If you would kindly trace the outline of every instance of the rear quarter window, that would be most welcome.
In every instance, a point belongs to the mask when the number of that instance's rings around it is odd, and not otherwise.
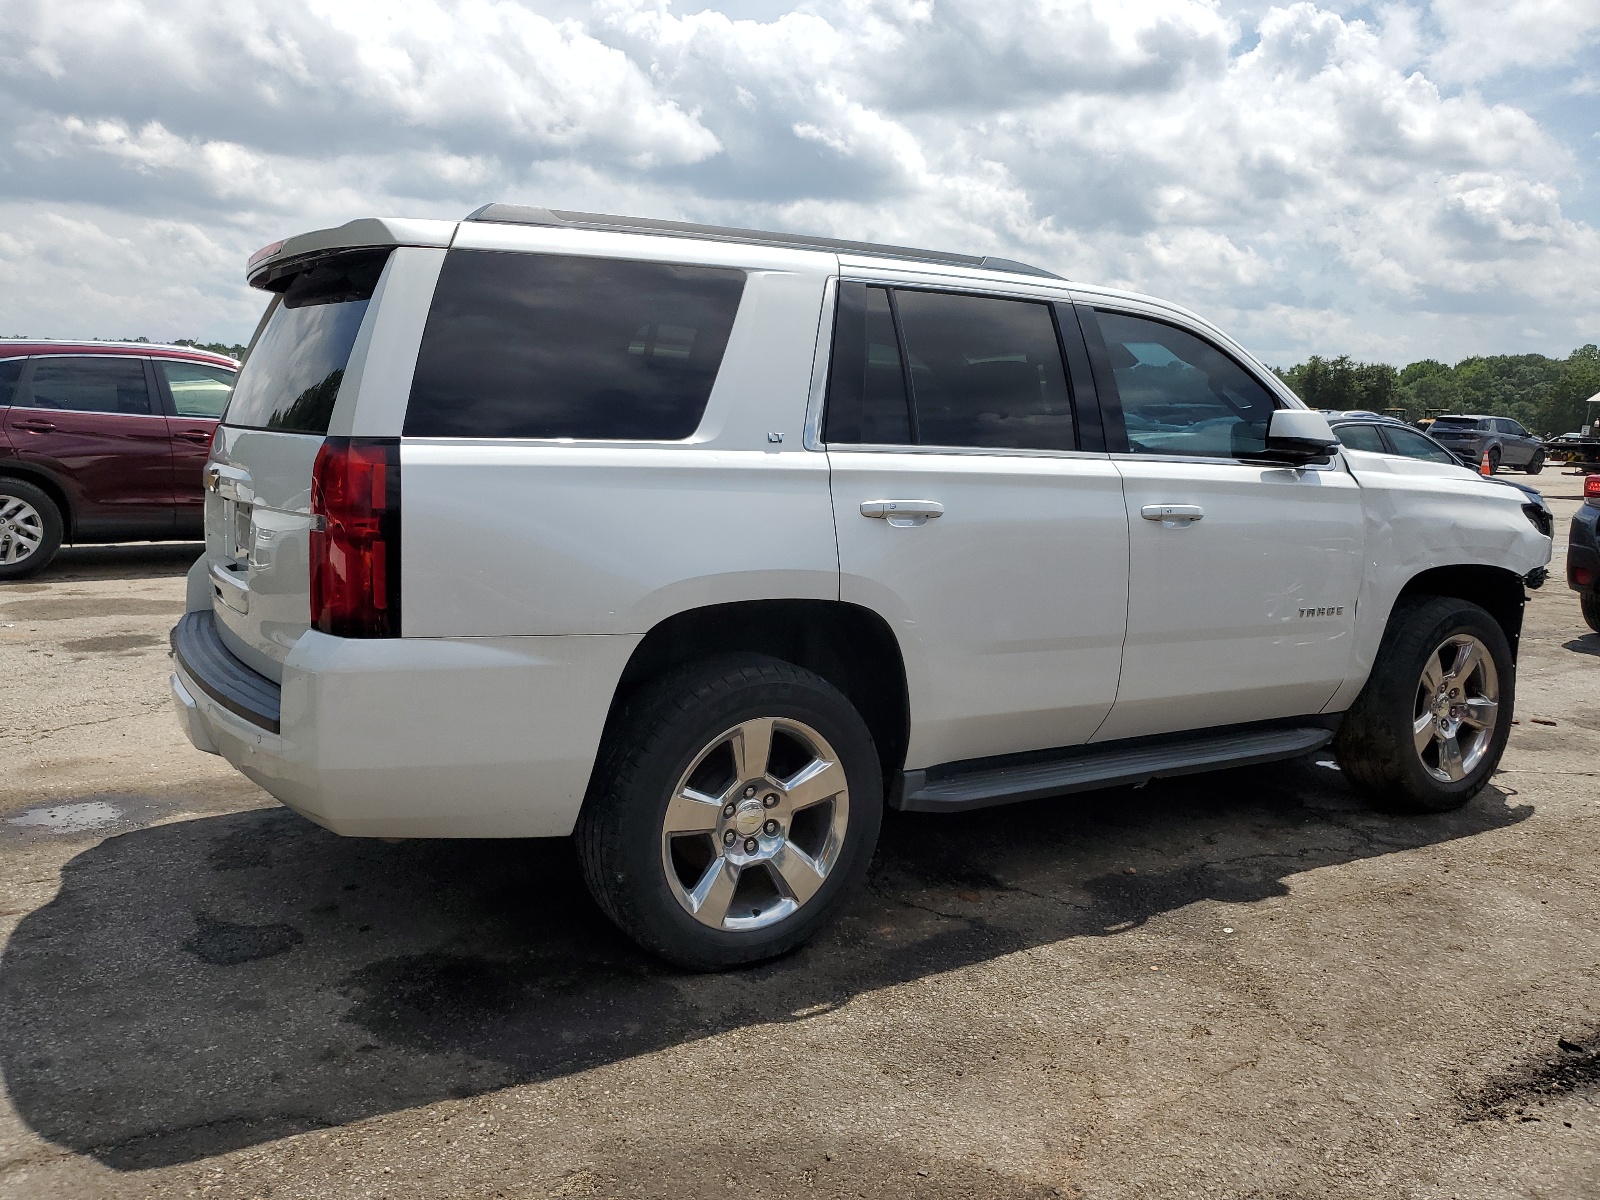
[[[8,406],[13,403],[18,384],[26,358],[12,358],[0,359],[0,407]]]
[[[274,302],[237,378],[224,418],[227,425],[289,432],[326,433],[352,349],[389,251],[358,252],[315,264],[295,276],[286,291]]]
[[[404,427],[405,436],[641,440],[680,440],[691,436],[701,419],[724,354],[746,278],[741,270],[541,254],[456,250],[446,256],[422,340]]]

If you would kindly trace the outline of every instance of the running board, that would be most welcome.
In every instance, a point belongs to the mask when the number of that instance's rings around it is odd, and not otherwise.
[[[1113,786],[1138,785],[1155,779],[1294,758],[1327,745],[1335,734],[1329,727],[1304,726],[1138,739],[1137,744],[1069,748],[1043,760],[1037,755],[1027,755],[1028,761],[997,765],[994,759],[903,772],[890,802],[892,807],[908,811],[939,812],[959,811]]]

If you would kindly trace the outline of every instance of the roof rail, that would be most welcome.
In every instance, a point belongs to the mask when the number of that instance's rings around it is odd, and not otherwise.
[[[798,234],[771,232],[684,222],[549,209],[531,206],[489,203],[469,214],[464,220],[474,222],[535,225],[651,234],[778,247],[851,253],[983,269],[1054,279],[1063,278],[1042,268],[1009,259],[991,256],[976,256]]]

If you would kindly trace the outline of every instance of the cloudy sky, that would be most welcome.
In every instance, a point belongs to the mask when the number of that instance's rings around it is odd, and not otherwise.
[[[490,200],[788,229],[1024,258],[1076,279],[1129,286],[1178,300],[1218,321],[1269,361],[1286,364],[1316,352],[1395,362],[1502,352],[1562,353],[1600,338],[1600,4],[1593,0],[1416,0],[1410,3],[1236,3],[1226,0],[810,0],[516,0],[0,0],[0,334],[244,340],[263,304],[242,282],[243,261],[257,246],[295,232],[374,214],[457,217]]]

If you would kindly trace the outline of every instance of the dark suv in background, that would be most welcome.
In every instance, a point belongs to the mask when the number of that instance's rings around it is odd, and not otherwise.
[[[61,544],[203,537],[203,471],[209,446],[240,365],[230,358],[182,347],[140,343],[0,341],[0,580],[31,574],[47,565]]]
[[[1491,468],[1496,471],[1502,466],[1518,468],[1531,475],[1542,471],[1545,457],[1543,442],[1511,418],[1481,415],[1445,415],[1434,418],[1427,432],[1469,466],[1478,467],[1487,451]]]

